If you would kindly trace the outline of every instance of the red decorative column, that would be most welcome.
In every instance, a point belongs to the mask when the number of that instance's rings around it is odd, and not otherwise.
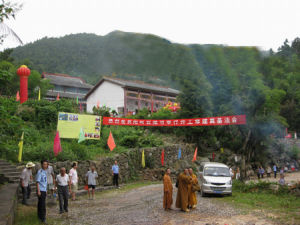
[[[30,74],[31,71],[30,70],[26,65],[22,65],[17,71],[17,74],[20,78],[20,102],[21,104],[27,101],[28,97],[28,78]]]

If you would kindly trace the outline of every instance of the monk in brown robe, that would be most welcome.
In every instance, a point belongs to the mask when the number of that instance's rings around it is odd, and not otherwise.
[[[188,185],[191,184],[192,180],[193,179],[189,176],[188,169],[185,169],[183,173],[181,173],[178,177],[178,189],[176,203],[176,207],[179,208],[185,212],[189,212],[188,205]]]
[[[173,189],[172,182],[170,175],[171,172],[169,168],[168,168],[163,178],[164,190],[163,202],[163,206],[165,210],[170,209],[173,202],[173,198],[172,197],[173,193]]]
[[[189,190],[188,190],[189,192],[188,197],[189,195],[188,199],[189,205],[190,208],[195,209],[197,204],[196,192],[192,190],[192,185],[196,185],[198,184],[198,180],[196,175],[193,173],[193,169],[191,167],[189,170],[189,175],[191,176],[192,180],[191,184],[189,184]]]

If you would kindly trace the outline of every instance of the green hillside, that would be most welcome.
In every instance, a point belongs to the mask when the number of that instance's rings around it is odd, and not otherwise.
[[[173,44],[162,38],[152,35],[148,35],[116,31],[104,36],[99,36],[92,34],[78,34],[70,35],[60,38],[44,38],[33,43],[14,49],[12,56],[18,61],[29,59],[35,67],[41,72],[45,71],[52,72],[65,73],[84,77],[88,82],[95,83],[103,75],[107,75],[116,74],[122,77],[126,76],[132,79],[139,79],[164,84],[172,84],[176,86],[176,77],[184,77],[194,73],[200,74],[201,70],[194,57],[191,50],[188,46]]]

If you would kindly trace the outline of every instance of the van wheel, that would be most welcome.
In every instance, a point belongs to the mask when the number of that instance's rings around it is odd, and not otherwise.
[[[202,190],[201,188],[201,195],[202,197],[206,197],[206,195]]]

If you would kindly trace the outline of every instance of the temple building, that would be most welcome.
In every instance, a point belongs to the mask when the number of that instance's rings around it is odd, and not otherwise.
[[[89,84],[86,83],[82,78],[78,77],[74,77],[66,74],[46,73],[42,73],[42,78],[44,79],[48,79],[51,85],[53,85],[53,88],[47,91],[47,93],[45,97],[45,99],[51,100],[55,100],[59,93],[59,98],[77,99],[77,96],[80,103],[86,104],[84,98],[85,96],[93,86]]]
[[[149,109],[149,111],[154,112],[163,107],[169,102],[175,102],[176,98],[180,91],[171,88],[142,82],[143,81],[135,81],[127,80],[111,77],[103,77],[85,96],[87,107],[87,112],[92,112],[94,107],[98,105],[101,106],[105,105],[115,111],[121,116],[125,115],[134,114],[138,112],[138,110],[145,108]]]

